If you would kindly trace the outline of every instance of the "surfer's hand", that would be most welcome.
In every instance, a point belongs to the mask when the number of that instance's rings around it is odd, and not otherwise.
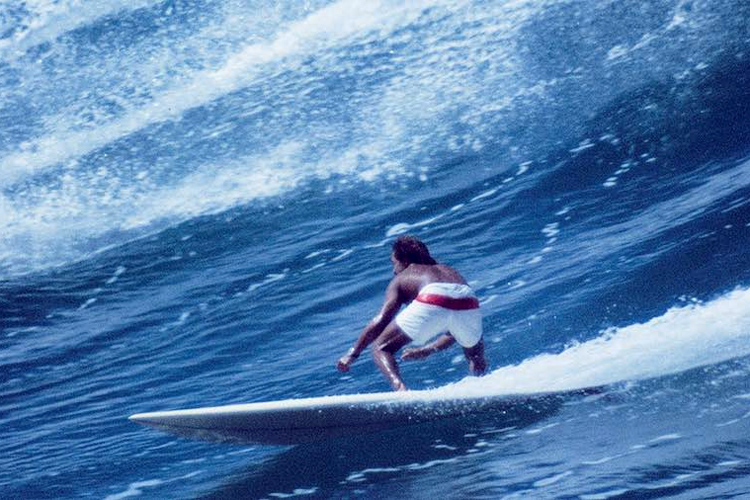
[[[401,358],[403,360],[416,360],[423,359],[429,356],[433,352],[429,349],[423,348],[408,348],[403,351]]]
[[[348,372],[352,363],[353,363],[356,358],[349,354],[343,356],[338,360],[337,365],[337,369],[342,372]]]

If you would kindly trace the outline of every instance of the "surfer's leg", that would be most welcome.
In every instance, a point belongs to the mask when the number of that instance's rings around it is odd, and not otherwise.
[[[373,344],[372,352],[374,361],[380,370],[388,380],[395,391],[402,391],[407,389],[401,377],[399,368],[394,355],[400,349],[411,341],[410,337],[403,333],[395,322],[391,322],[376,340]]]
[[[482,339],[474,346],[469,348],[464,348],[464,353],[469,365],[469,369],[471,373],[478,376],[484,374],[487,367],[487,363],[484,354],[484,344]]]

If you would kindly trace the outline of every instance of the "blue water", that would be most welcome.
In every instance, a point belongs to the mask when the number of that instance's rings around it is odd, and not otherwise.
[[[572,498],[750,498],[750,67],[750,4],[742,0],[506,0],[501,2],[356,0],[289,2],[217,0],[131,1],[28,0],[0,5],[0,498]],[[390,276],[389,245],[402,232],[423,237],[438,260],[455,266],[468,278],[482,300],[491,374],[469,380],[458,349],[402,366],[409,387],[485,395],[607,386],[604,395],[575,397],[515,416],[488,414],[469,419],[295,447],[229,446],[177,438],[131,424],[126,416],[137,412],[303,397],[382,391],[389,387],[366,355],[344,376],[333,365],[378,308]]]

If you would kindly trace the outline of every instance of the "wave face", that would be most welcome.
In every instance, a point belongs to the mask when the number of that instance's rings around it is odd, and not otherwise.
[[[750,252],[750,5],[741,0],[635,0],[370,1],[58,0],[28,0],[0,6],[0,497],[12,498],[145,497],[269,498],[273,497],[560,498],[743,497],[750,489]],[[560,391],[605,385],[605,395],[570,399],[562,405],[512,417],[500,415],[290,449],[233,448],[186,441],[134,427],[126,415],[143,411],[387,390],[387,385],[366,356],[344,377],[332,367],[378,308],[390,276],[389,245],[404,232],[424,238],[437,258],[458,268],[476,289],[482,302],[490,375],[470,380],[458,350],[401,366],[410,388],[435,391],[436,397]]]

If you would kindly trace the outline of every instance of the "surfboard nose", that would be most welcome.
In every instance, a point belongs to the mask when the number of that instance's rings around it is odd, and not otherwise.
[[[137,414],[129,415],[128,420],[135,423],[143,424],[147,423],[148,419],[148,414],[144,413],[141,413]]]

